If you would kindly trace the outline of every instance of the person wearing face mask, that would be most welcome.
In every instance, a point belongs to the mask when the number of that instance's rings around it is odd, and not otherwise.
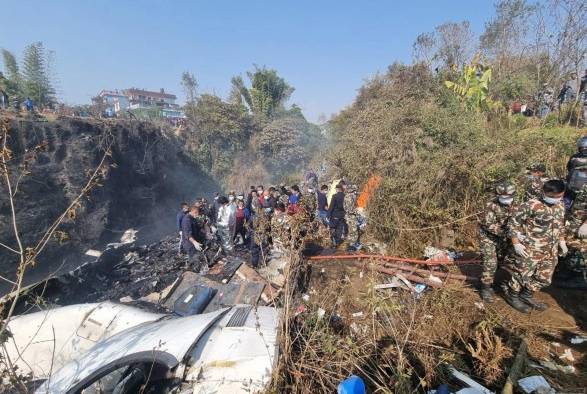
[[[513,214],[510,220],[511,239],[515,252],[515,261],[506,267],[509,274],[509,279],[501,285],[504,291],[505,300],[515,309],[523,313],[529,313],[532,308],[541,311],[548,309],[547,305],[536,300],[533,296],[535,292],[551,284],[553,273],[557,263],[559,251],[561,256],[567,255],[568,251],[564,236],[565,224],[564,220],[565,212],[564,204],[562,203],[565,190],[565,183],[561,180],[549,180],[544,185],[542,199],[532,199],[520,205]]]
[[[502,262],[512,253],[512,246],[510,240],[511,236],[508,225],[514,209],[513,203],[516,190],[515,185],[510,182],[502,182],[495,187],[495,198],[487,204],[484,212],[480,219],[480,235],[479,242],[482,259],[482,267],[481,286],[480,295],[484,302],[491,303],[495,294],[493,289],[495,273],[500,262]]]
[[[540,199],[542,195],[542,189],[544,184],[549,178],[546,173],[546,166],[541,163],[536,163],[527,168],[528,172],[528,176],[526,184],[525,201],[532,199]]]
[[[572,204],[567,214],[567,218],[565,231],[569,253],[560,260],[556,268],[553,282],[557,287],[579,289],[587,289],[587,177],[587,164],[580,164],[575,169],[573,178],[574,182],[569,184],[568,188],[575,196]]]

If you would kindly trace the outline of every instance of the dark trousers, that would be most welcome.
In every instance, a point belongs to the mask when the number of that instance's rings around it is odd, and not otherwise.
[[[341,244],[343,240],[345,235],[348,231],[346,221],[344,218],[330,218],[329,224],[330,228],[331,236],[334,246],[337,246]]]
[[[246,230],[244,223],[241,223],[236,225],[235,233],[234,238],[236,241],[237,236],[240,234],[242,238],[243,242],[245,242],[246,236],[247,231]]]
[[[251,232],[249,242],[250,242],[249,246],[251,257],[251,264],[255,270],[258,266],[261,259],[265,260],[266,256],[267,256],[268,248],[267,244],[263,242],[259,244],[255,241],[255,237],[253,232]]]

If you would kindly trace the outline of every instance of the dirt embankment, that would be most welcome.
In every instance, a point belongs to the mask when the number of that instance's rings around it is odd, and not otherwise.
[[[59,239],[53,237],[26,278],[29,283],[59,269],[68,270],[78,265],[85,251],[94,247],[100,249],[105,242],[119,239],[126,229],[135,228],[141,241],[150,242],[174,231],[175,212],[180,201],[208,195],[217,190],[219,186],[199,169],[176,136],[148,123],[133,121],[101,121],[71,118],[66,118],[48,122],[42,119],[8,119],[9,133],[8,144],[13,156],[10,168],[13,184],[19,183],[14,199],[19,232],[25,245],[32,246],[78,194],[101,159],[105,148],[110,145],[112,151],[106,176],[82,202],[76,211],[75,218],[67,219],[60,228]],[[0,242],[15,248],[16,243],[11,221],[11,211],[5,182],[0,182]],[[0,274],[13,279],[16,263],[15,255],[1,247],[0,252]],[[19,178],[24,162],[28,161],[27,174]],[[30,154],[37,146],[42,146],[34,156]],[[8,286],[1,284],[0,291],[5,292]]]

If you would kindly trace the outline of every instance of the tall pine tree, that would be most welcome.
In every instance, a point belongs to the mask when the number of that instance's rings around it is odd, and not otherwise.
[[[22,66],[22,73],[24,82],[23,87],[24,95],[31,98],[36,105],[51,105],[55,100],[55,91],[50,80],[47,64],[47,59],[44,47],[41,42],[35,42],[25,48]]]
[[[22,102],[22,92],[23,88],[22,83],[22,78],[19,69],[18,64],[14,55],[9,51],[5,49],[2,49],[2,54],[5,72],[4,76],[6,79],[6,87],[5,85],[6,92],[12,101],[16,99]]]

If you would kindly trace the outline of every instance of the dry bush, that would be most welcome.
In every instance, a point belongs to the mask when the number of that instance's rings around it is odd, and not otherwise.
[[[295,291],[285,294],[280,363],[274,376],[272,392],[307,393],[335,392],[337,385],[351,374],[362,376],[372,393],[402,393],[426,390],[448,380],[446,365],[451,364],[490,386],[494,387],[502,380],[511,350],[509,344],[513,329],[500,329],[502,324],[509,324],[494,312],[479,310],[474,304],[478,297],[470,289],[450,288],[438,289],[419,297],[404,291],[394,293],[374,290],[373,285],[385,281],[384,277],[364,271],[359,281],[359,267],[338,262],[324,263],[312,267],[312,274],[307,285],[299,288],[308,270],[308,264],[299,259],[288,274],[288,282]],[[478,327],[497,327],[495,331],[480,336]],[[300,292],[310,293],[310,301],[302,301]],[[353,316],[357,311],[364,312],[361,317]],[[494,333],[505,333],[503,338]],[[497,357],[490,358],[492,350]]]
[[[474,362],[475,371],[489,383],[493,383],[499,379],[503,373],[502,367],[504,360],[512,356],[512,350],[505,346],[501,338],[491,329],[483,324],[476,332],[472,342],[467,345],[467,349],[473,358]]]
[[[441,78],[433,76],[426,68],[393,66],[386,75],[378,77],[363,88],[353,105],[331,122],[335,141],[331,160],[352,183],[365,183],[370,175],[377,174],[383,177],[381,186],[368,207],[371,227],[376,237],[390,243],[394,252],[419,255],[427,244],[437,244],[442,228],[452,228],[456,233],[457,248],[467,245],[476,237],[475,217],[490,197],[492,188],[497,181],[509,179],[517,183],[521,190],[525,178],[525,168],[535,162],[544,162],[552,176],[564,176],[566,160],[575,150],[575,140],[587,131],[573,128],[532,128],[533,122],[497,114],[490,119],[481,113],[465,111],[452,94],[441,85]]]

